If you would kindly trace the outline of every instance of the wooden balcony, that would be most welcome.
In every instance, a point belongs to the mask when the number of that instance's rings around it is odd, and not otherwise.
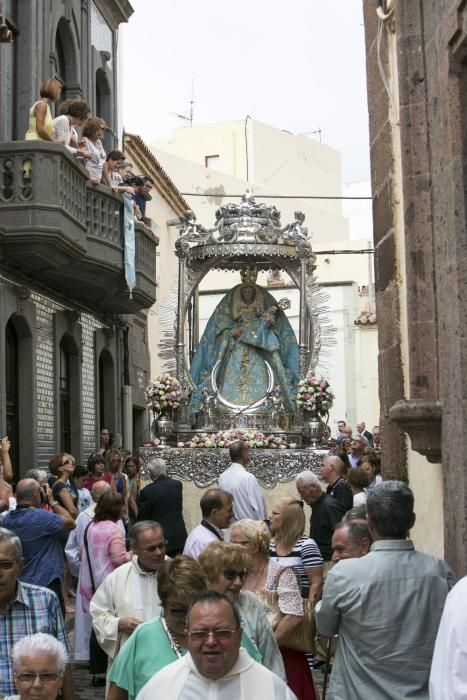
[[[93,187],[88,180],[86,172],[63,146],[40,141],[0,143],[0,265],[54,290],[101,311],[119,314],[136,312],[151,307],[156,297],[156,240],[152,233],[140,223],[135,225],[136,265],[136,284],[131,297],[125,281],[123,228],[122,223],[122,198],[103,186]]]

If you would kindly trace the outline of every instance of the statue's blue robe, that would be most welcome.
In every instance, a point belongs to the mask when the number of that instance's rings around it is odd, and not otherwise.
[[[289,321],[283,311],[278,311],[275,316],[275,323],[271,326],[261,317],[263,313],[242,314],[235,320],[232,314],[233,298],[239,285],[228,292],[218,305],[209,320],[191,365],[190,372],[198,390],[191,396],[190,413],[194,415],[200,408],[202,403],[200,391],[205,387],[211,391],[211,372],[217,361],[221,360],[217,374],[218,389],[224,398],[235,404],[248,405],[264,396],[268,387],[268,376],[265,360],[269,363],[274,373],[274,383],[281,386],[286,410],[293,410],[296,387],[299,377],[299,357],[297,339]],[[257,294],[262,296],[264,310],[278,301],[265,289],[257,286]],[[233,338],[232,331],[238,327],[242,328],[242,335],[237,339]]]

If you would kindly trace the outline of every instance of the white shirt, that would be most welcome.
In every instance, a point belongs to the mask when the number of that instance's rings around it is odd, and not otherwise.
[[[240,464],[232,462],[231,466],[222,473],[218,480],[218,484],[219,488],[231,494],[233,498],[234,519],[237,521],[245,518],[249,518],[255,520],[263,520],[267,518],[267,512],[264,498],[261,489],[255,476],[249,472]]]
[[[224,676],[216,681],[206,678],[199,673],[189,653],[157,672],[138,694],[136,700],[154,700],[154,698],[163,698],[169,700],[232,700],[298,700],[283,681],[270,671],[250,658],[244,649],[240,648],[238,659],[231,670]]]
[[[467,696],[467,576],[459,581],[447,596],[437,635],[430,674],[429,689],[430,700],[465,700]]]
[[[211,523],[212,527],[219,533],[219,538],[207,528],[200,524],[193,529],[187,538],[183,552],[183,555],[189,556],[195,559],[197,559],[206,546],[212,542],[215,541],[223,540],[223,533]]]
[[[146,572],[140,568],[136,554],[131,561],[120,566],[109,574],[100,585],[90,602],[90,611],[93,627],[100,645],[112,660],[128,639],[126,634],[118,630],[119,619],[125,617],[134,617],[145,622],[159,615],[161,611],[161,605],[157,587],[157,572]]]

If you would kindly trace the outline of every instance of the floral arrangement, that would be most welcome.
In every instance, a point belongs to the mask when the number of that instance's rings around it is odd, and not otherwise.
[[[180,402],[183,396],[182,386],[178,380],[168,374],[163,374],[150,381],[146,388],[145,393],[147,405],[152,411],[160,415],[164,415],[170,410],[175,410],[180,406]]]
[[[296,400],[298,405],[303,408],[303,410],[323,417],[327,416],[333,404],[334,399],[334,395],[331,390],[329,382],[325,378],[311,376],[299,381]]]
[[[295,443],[288,443],[284,437],[276,435],[266,435],[257,431],[248,432],[240,430],[229,430],[210,434],[204,433],[194,436],[189,442],[179,442],[177,447],[202,448],[227,448],[232,444],[239,441],[243,441],[251,448],[284,449],[297,447]]]

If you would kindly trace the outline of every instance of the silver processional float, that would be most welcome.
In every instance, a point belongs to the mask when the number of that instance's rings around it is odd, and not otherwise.
[[[295,211],[293,223],[282,226],[278,208],[257,202],[251,192],[246,192],[239,203],[226,203],[216,211],[214,227],[208,229],[198,223],[193,210],[170,224],[179,228],[174,250],[178,259],[177,298],[169,297],[161,304],[159,353],[166,371],[147,386],[146,396],[154,417],[152,435],[155,445],[141,449],[143,467],[156,452],[166,460],[170,474],[205,487],[214,482],[229,462],[227,446],[234,441],[242,438],[250,444],[252,456],[249,468],[266,488],[272,488],[280,481],[289,481],[302,469],[311,469],[317,473],[324,453],[320,447],[324,426],[333,398],[328,381],[316,375],[323,348],[333,343],[333,329],[325,318],[327,297],[320,288],[315,277],[316,259],[302,212]],[[240,273],[239,283],[225,294],[212,314],[200,340],[199,335],[198,292],[201,281],[212,270]],[[298,340],[285,313],[290,306],[289,298],[276,299],[268,289],[257,284],[258,272],[286,271],[299,293]]]

